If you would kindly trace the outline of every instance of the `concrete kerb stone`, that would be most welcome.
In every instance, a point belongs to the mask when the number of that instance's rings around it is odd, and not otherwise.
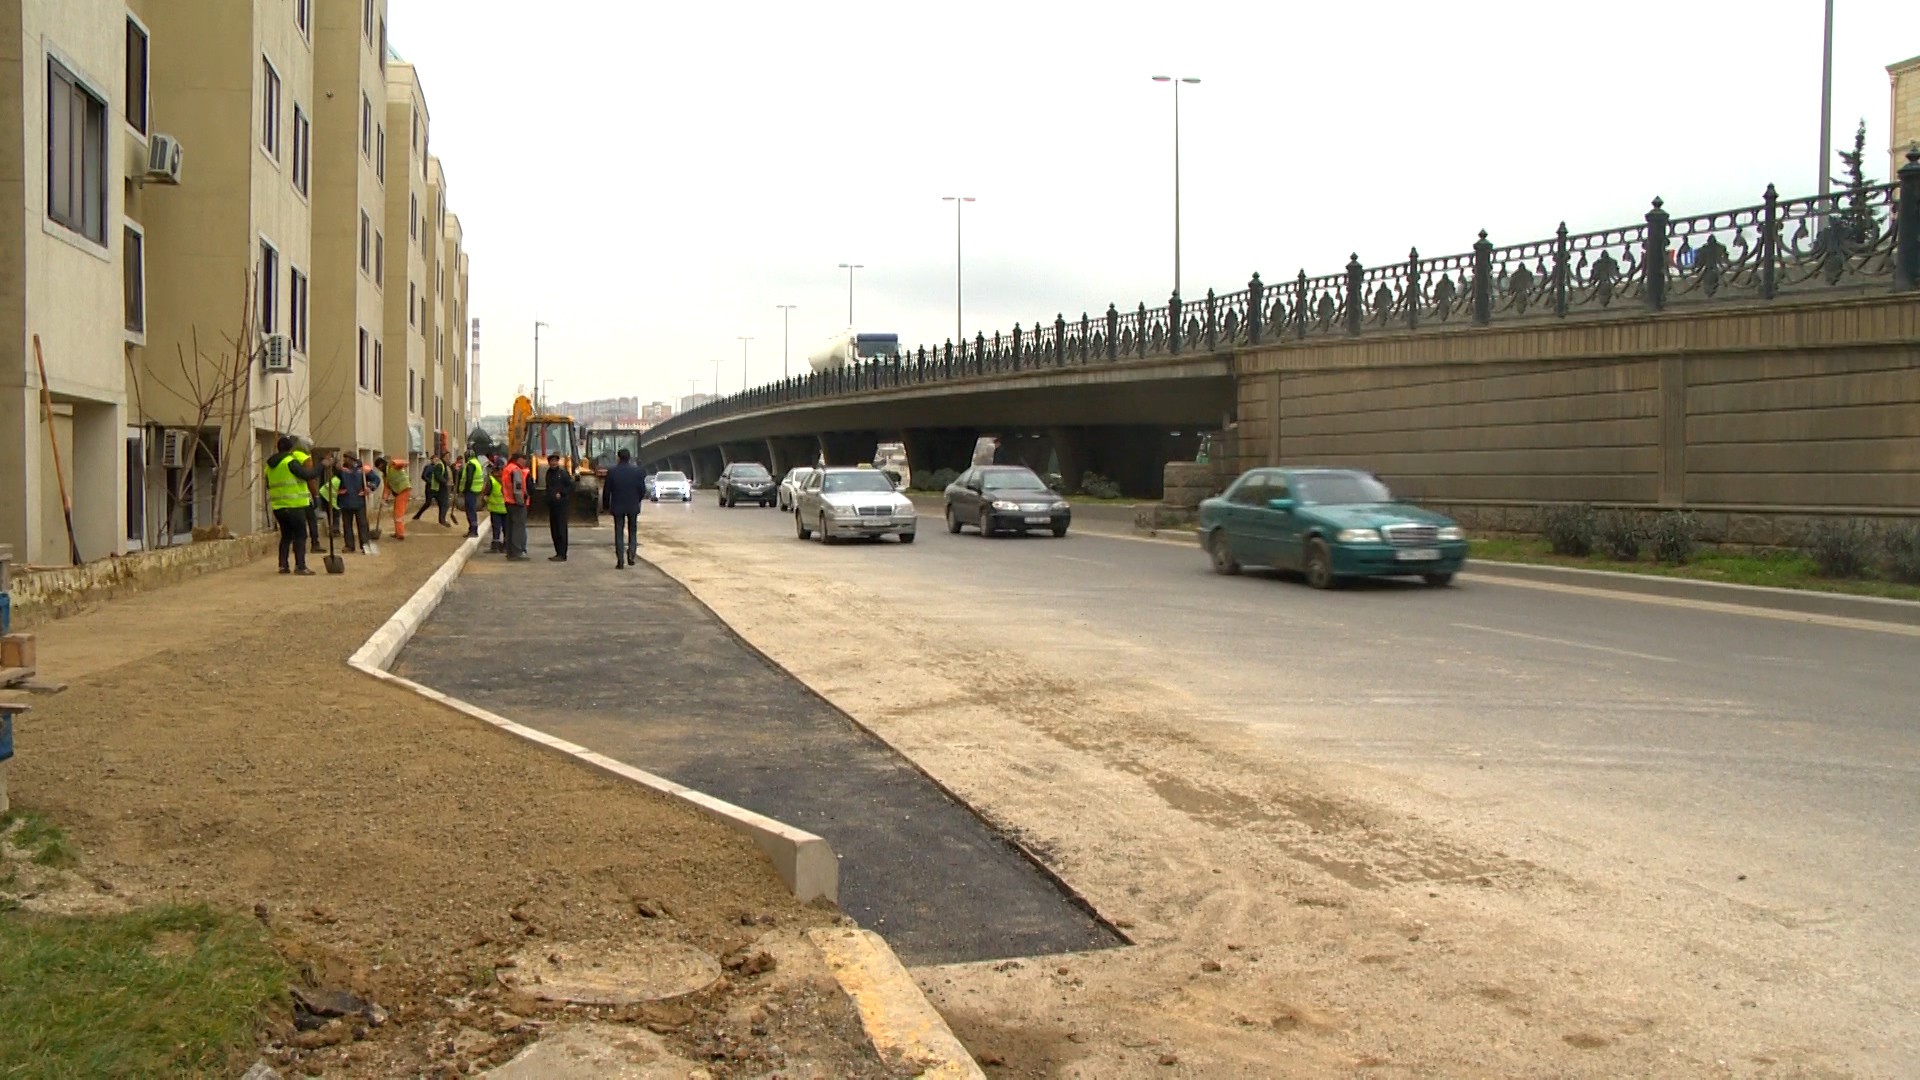
[[[824,899],[838,903],[838,859],[825,839],[526,726],[386,670],[438,604],[480,543],[476,538],[463,544],[348,660],[348,665],[374,678],[391,682],[495,727],[614,776],[637,783],[685,803],[749,838],[766,854],[791,892],[802,902]]]
[[[1876,597],[1697,580],[1656,575],[1521,563],[1469,560],[1465,573],[1470,577],[1526,581],[1673,599],[1702,601],[1810,615],[1913,626],[1920,626],[1920,603]]]
[[[817,929],[808,931],[808,938],[822,954],[848,998],[853,1002],[870,1042],[887,1063],[917,1067],[919,1077],[949,1080],[984,1080],[984,1073],[879,935],[859,929]]]

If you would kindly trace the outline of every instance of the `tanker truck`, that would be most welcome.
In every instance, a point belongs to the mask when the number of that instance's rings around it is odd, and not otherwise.
[[[824,372],[861,363],[893,358],[900,354],[899,337],[894,333],[859,332],[850,327],[810,353],[809,364],[814,372]]]

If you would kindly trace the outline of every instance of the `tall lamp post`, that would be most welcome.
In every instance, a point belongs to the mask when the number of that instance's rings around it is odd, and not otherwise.
[[[746,391],[748,384],[747,365],[748,361],[748,345],[754,338],[750,336],[738,336],[743,346],[743,393]]]
[[[841,263],[838,268],[848,270],[849,286],[848,315],[848,326],[853,327],[854,271],[865,268],[863,264],[851,264]]]
[[[536,320],[534,324],[534,363],[535,369],[534,376],[535,412],[542,411],[542,405],[540,399],[542,395],[540,377],[540,330],[550,325],[544,322]]]
[[[1819,221],[1829,212],[1825,200],[1829,193],[1832,160],[1831,141],[1831,112],[1834,0],[1826,0],[1825,11],[1820,126],[1820,166],[1817,173],[1818,194],[1821,198]]]
[[[783,378],[790,378],[789,363],[790,335],[790,312],[798,305],[782,304],[775,307],[783,311]]]
[[[1181,285],[1180,262],[1180,150],[1179,113],[1179,89],[1181,84],[1198,84],[1201,79],[1190,77],[1154,76],[1152,81],[1172,84],[1174,92],[1174,294],[1179,295]]]
[[[969,196],[945,196],[942,201],[954,202],[956,211],[956,333],[955,342],[964,345],[963,314],[963,291],[961,221],[964,204],[975,202],[976,198]]]

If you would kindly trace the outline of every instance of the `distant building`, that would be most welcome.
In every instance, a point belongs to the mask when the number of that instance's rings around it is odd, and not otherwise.
[[[656,401],[641,408],[638,418],[649,427],[670,418],[674,415],[674,407],[668,403]]]
[[[1889,179],[1897,178],[1898,171],[1904,164],[1905,153],[1911,144],[1920,140],[1920,55],[1887,67],[1891,85],[1890,134],[1891,162]]]
[[[684,413],[715,399],[714,395],[702,393],[695,393],[680,399],[678,412]]]
[[[594,427],[614,427],[623,419],[636,417],[640,409],[638,397],[616,397],[573,402],[550,403],[548,407],[550,411],[572,416],[577,424]]]
[[[508,433],[509,423],[508,416],[499,414],[481,416],[477,425],[497,441],[505,439]]]

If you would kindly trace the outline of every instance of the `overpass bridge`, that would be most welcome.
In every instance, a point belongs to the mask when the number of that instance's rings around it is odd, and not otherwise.
[[[642,436],[644,464],[677,467],[708,483],[728,461],[757,460],[776,472],[823,457],[833,465],[869,460],[876,441],[903,441],[915,471],[965,467],[976,436],[999,435],[1011,455],[1040,469],[1053,460],[1070,486],[1088,471],[1115,478],[1131,496],[1158,497],[1162,463],[1191,458],[1202,432],[1224,435],[1223,472],[1268,462],[1313,460],[1372,468],[1406,492],[1483,522],[1559,500],[1700,511],[1712,524],[1743,516],[1841,512],[1893,517],[1920,512],[1920,146],[1892,182],[1824,197],[1780,198],[1771,185],[1756,204],[1676,218],[1656,198],[1641,222],[1497,247],[1483,231],[1466,252],[1366,266],[1355,254],[1340,272],[1269,285],[1257,274],[1237,292],[1065,319],[915,350],[894,358],[760,386],[673,417]]]

